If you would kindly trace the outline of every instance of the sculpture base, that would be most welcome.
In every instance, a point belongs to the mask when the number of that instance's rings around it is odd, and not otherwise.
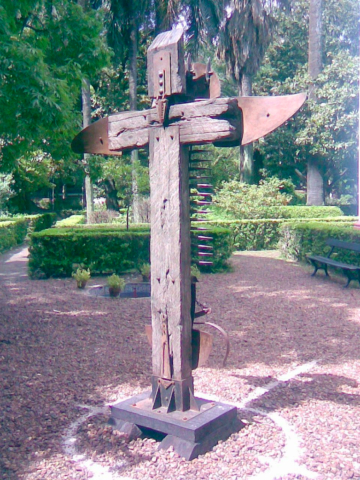
[[[144,393],[121,402],[111,407],[111,415],[110,423],[117,429],[134,436],[151,432],[165,436],[158,447],[166,450],[173,445],[174,451],[187,460],[191,460],[208,451],[220,440],[224,440],[244,425],[237,419],[237,408],[220,402],[213,402],[199,398],[195,398],[201,411],[189,410],[185,412],[175,411],[167,414],[164,407],[152,410],[152,401],[149,393]]]

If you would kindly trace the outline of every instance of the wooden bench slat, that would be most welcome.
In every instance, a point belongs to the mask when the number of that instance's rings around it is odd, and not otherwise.
[[[336,239],[331,239],[331,238],[326,240],[326,244],[329,246],[337,248],[341,248],[351,250],[360,253],[360,244],[348,242]]]
[[[359,270],[360,270],[360,266],[357,266],[343,263],[332,259],[327,257],[312,255],[307,256],[308,260],[312,260],[317,261],[321,263],[325,263],[331,266],[335,267],[354,271]]]
[[[336,239],[330,238],[326,240],[326,245],[332,247],[327,257],[319,255],[306,255],[307,259],[311,262],[314,268],[314,271],[311,276],[315,276],[318,270],[321,269],[325,271],[326,276],[329,276],[328,271],[328,266],[342,269],[348,280],[345,286],[346,288],[350,284],[351,280],[358,280],[360,285],[360,265],[356,265],[348,264],[330,258],[335,248],[346,249],[355,252],[360,252],[360,244],[348,242]]]

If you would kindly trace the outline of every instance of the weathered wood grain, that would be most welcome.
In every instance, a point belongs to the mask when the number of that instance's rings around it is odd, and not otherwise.
[[[228,141],[241,140],[242,132],[242,115],[237,103],[237,99],[220,98],[170,106],[168,119],[169,125],[177,124],[180,129],[180,144],[200,144],[221,141]],[[116,151],[143,147],[148,144],[150,129],[160,124],[156,109],[154,108],[140,112],[126,112],[109,117],[108,132],[110,150]]]
[[[159,377],[168,378],[168,368],[166,357],[169,353],[171,380],[182,380],[191,377],[191,331],[192,327],[190,312],[190,231],[189,208],[188,163],[187,148],[180,145],[179,126],[170,126],[165,129],[161,127],[150,129],[150,169],[151,213],[151,281],[152,343],[153,374]],[[165,319],[168,333],[163,325]],[[164,340],[168,336],[168,347]]]
[[[167,95],[180,94],[185,94],[186,82],[184,56],[183,33],[183,29],[179,28],[161,34],[156,37],[150,46],[147,53],[148,73],[148,93],[149,97],[154,98],[158,96],[157,83],[157,77],[160,69],[165,69],[165,77],[170,76],[170,80]],[[163,59],[161,56],[162,51],[165,54]]]

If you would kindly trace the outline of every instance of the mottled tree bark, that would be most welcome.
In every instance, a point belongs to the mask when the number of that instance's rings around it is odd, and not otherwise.
[[[254,167],[253,152],[253,148],[252,144],[245,146],[240,146],[240,163],[239,167],[240,173],[240,181],[247,183],[253,183],[254,179]],[[243,75],[240,82],[239,87],[239,96],[252,96],[252,81],[251,77],[247,75]]]
[[[130,39],[129,70],[129,96],[130,110],[137,110],[137,62],[138,40],[138,26],[135,18],[134,17],[132,24]],[[138,156],[138,150],[133,150],[131,153],[132,177],[132,211],[134,223],[139,223],[139,205],[138,182],[137,174]]]
[[[309,34],[308,57],[308,72],[312,82],[309,91],[309,98],[316,100],[316,80],[322,69],[322,0],[310,0],[309,19]],[[307,167],[307,205],[324,205],[324,183],[321,170],[320,159],[316,156],[309,156]]]
[[[93,185],[92,185],[89,173],[89,162],[90,154],[84,154],[85,174],[85,191],[86,209],[86,213],[87,223],[90,223],[91,219],[91,215],[94,209],[93,206]],[[90,87],[90,83],[88,79],[83,79],[82,86],[82,106],[83,124],[83,128],[87,127],[91,122],[91,106]]]

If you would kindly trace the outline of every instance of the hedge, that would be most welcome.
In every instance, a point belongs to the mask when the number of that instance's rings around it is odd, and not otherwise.
[[[360,243],[360,231],[355,229],[352,224],[346,223],[340,223],[336,224],[321,222],[296,223],[290,222],[281,226],[279,247],[283,256],[287,258],[302,261],[306,260],[306,254],[318,254],[323,255],[328,253],[331,248],[324,245],[327,238],[333,238],[346,241],[353,243]],[[339,249],[335,251],[336,255],[332,255],[332,258],[348,263],[360,265],[360,254],[353,252]]]
[[[11,217],[0,217],[0,252],[2,253],[16,246],[21,244],[28,239],[32,232],[40,231],[43,229],[51,227],[56,218],[56,214],[50,213],[44,213],[46,214],[34,215],[22,215]]]
[[[334,206],[302,206],[295,205],[293,206],[282,206],[264,207],[262,208],[263,218],[274,218],[298,219],[303,218],[312,219],[334,217],[339,217],[344,215],[340,207]]]
[[[215,220],[207,223],[225,228],[229,228],[233,236],[233,243],[236,250],[265,250],[276,249],[280,238],[280,230],[283,224],[290,221],[287,219],[267,219],[241,220]],[[299,223],[315,221],[334,223],[346,223],[352,225],[357,219],[357,217],[348,217],[343,216],[339,217],[332,217],[317,219],[298,218],[294,223]]]
[[[81,214],[77,214],[79,215],[72,215],[67,218],[57,221],[55,225],[56,228],[71,227],[85,223],[85,215]]]
[[[20,219],[15,221],[14,220],[4,221],[0,221],[0,252],[2,253],[22,243],[26,236],[28,228],[28,223],[26,219]]]
[[[30,247],[29,270],[30,276],[35,277],[43,275],[50,277],[70,276],[77,265],[89,268],[92,274],[119,273],[139,267],[141,264],[149,262],[150,242],[150,236],[149,225],[135,226],[128,230],[123,227],[116,227],[109,225],[99,226],[81,226],[73,228],[52,228],[32,235]],[[232,244],[230,230],[218,228],[212,228],[205,232],[214,237],[214,255],[213,260],[215,269],[224,268],[227,259],[232,255]]]

